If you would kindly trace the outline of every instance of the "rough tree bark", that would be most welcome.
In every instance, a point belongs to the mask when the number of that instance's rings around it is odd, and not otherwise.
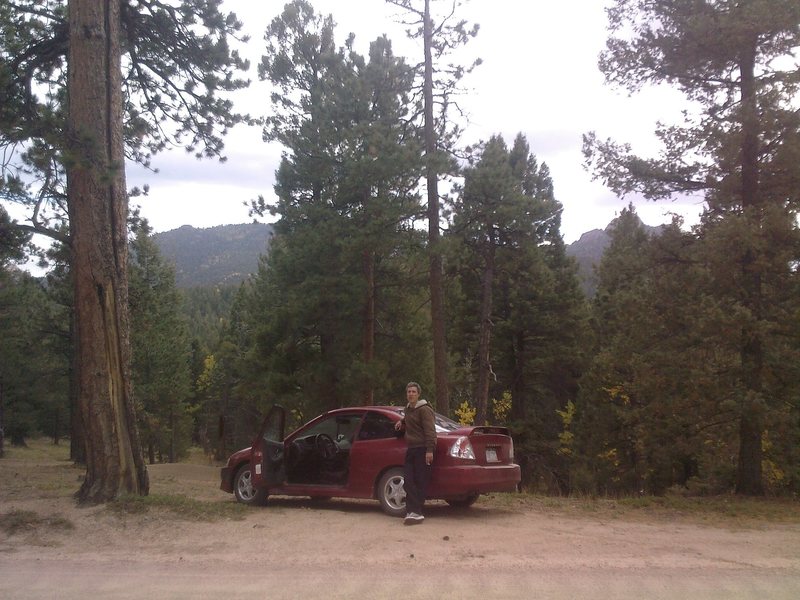
[[[489,236],[489,245],[485,251],[485,264],[481,279],[481,294],[480,317],[478,344],[478,376],[475,394],[476,415],[475,420],[475,425],[486,425],[488,421],[490,376],[492,371],[490,351],[491,347],[492,319],[492,296],[493,290],[495,261],[494,236],[490,231]]]
[[[370,250],[365,250],[363,254],[363,262],[364,274],[366,285],[366,294],[364,312],[363,353],[363,361],[368,368],[374,360],[375,348],[375,252]],[[370,382],[364,391],[364,395],[362,400],[363,404],[368,406],[374,404],[374,388]]]
[[[84,465],[86,464],[86,444],[78,399],[79,397],[79,389],[77,373],[79,372],[79,367],[77,353],[73,350],[70,357],[69,395],[70,417],[70,458],[74,463]],[[70,316],[70,340],[76,340],[74,318],[76,313],[74,307]],[[74,289],[74,282],[72,286]]]
[[[427,159],[426,171],[428,210],[429,273],[434,361],[435,405],[438,413],[449,415],[449,393],[448,362],[446,341],[442,254],[440,235],[440,205],[438,187],[438,174],[435,166],[437,146],[433,108],[433,64],[432,60],[433,26],[430,14],[430,0],[424,0],[424,124],[425,152]]]
[[[759,248],[753,245],[752,239],[758,239],[762,230],[763,203],[760,196],[759,183],[759,124],[758,103],[755,78],[755,68],[758,39],[754,36],[750,45],[742,50],[740,61],[740,80],[742,121],[741,163],[741,182],[742,208],[749,230],[755,233],[747,243],[751,245],[746,250],[742,266],[743,288],[743,305],[748,308],[755,323],[761,323],[763,318],[762,303],[763,294]],[[745,327],[742,332],[741,360],[742,364],[743,404],[740,419],[740,437],[736,484],[736,493],[756,495],[763,495],[762,470],[762,449],[763,419],[761,405],[763,390],[762,376],[763,368],[763,346],[760,326]]]
[[[4,428],[5,419],[4,418],[4,391],[3,378],[0,373],[0,458],[4,458],[4,449],[5,445]]]
[[[136,424],[130,373],[127,271],[127,202],[122,131],[123,109],[120,64],[120,0],[69,0],[68,111],[68,154],[66,158],[68,201],[71,230],[72,271],[74,287],[75,347],[78,369],[78,406],[86,444],[86,477],[77,497],[83,502],[104,502],[125,493],[147,494],[149,485]]]

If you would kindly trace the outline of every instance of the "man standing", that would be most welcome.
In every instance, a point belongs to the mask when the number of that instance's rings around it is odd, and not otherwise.
[[[405,458],[404,486],[406,494],[406,504],[407,512],[404,522],[405,526],[422,523],[424,519],[422,512],[427,492],[436,443],[436,435],[433,409],[424,399],[420,400],[421,388],[417,382],[409,382],[406,387],[407,404],[404,418],[395,425],[397,430],[405,430],[405,438],[408,447]]]

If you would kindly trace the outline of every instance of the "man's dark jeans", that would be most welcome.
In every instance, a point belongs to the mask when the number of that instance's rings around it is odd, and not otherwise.
[[[423,507],[426,498],[428,485],[430,478],[431,470],[431,466],[426,464],[425,458],[426,450],[425,446],[416,448],[408,448],[406,454],[404,467],[405,471],[404,476],[404,486],[406,494],[406,508],[408,513],[414,513],[422,515]]]

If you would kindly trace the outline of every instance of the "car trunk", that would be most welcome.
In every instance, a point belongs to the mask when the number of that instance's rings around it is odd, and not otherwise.
[[[506,428],[498,427],[476,427],[469,433],[468,437],[473,449],[475,456],[476,464],[485,466],[504,465],[512,463],[512,441]]]

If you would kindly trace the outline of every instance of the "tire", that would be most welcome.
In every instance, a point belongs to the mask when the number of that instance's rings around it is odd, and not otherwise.
[[[400,517],[404,516],[406,512],[405,500],[406,496],[404,486],[404,469],[396,467],[388,470],[380,479],[377,486],[377,497],[381,505],[382,510],[389,516]]]
[[[451,499],[447,499],[446,501],[451,507],[458,508],[467,508],[473,505],[477,500],[480,494],[472,494],[463,498]]]
[[[252,486],[250,466],[249,463],[244,463],[238,470],[234,478],[234,494],[238,502],[248,505],[255,506],[260,506],[266,504],[267,495],[267,491],[263,489],[256,489]]]

